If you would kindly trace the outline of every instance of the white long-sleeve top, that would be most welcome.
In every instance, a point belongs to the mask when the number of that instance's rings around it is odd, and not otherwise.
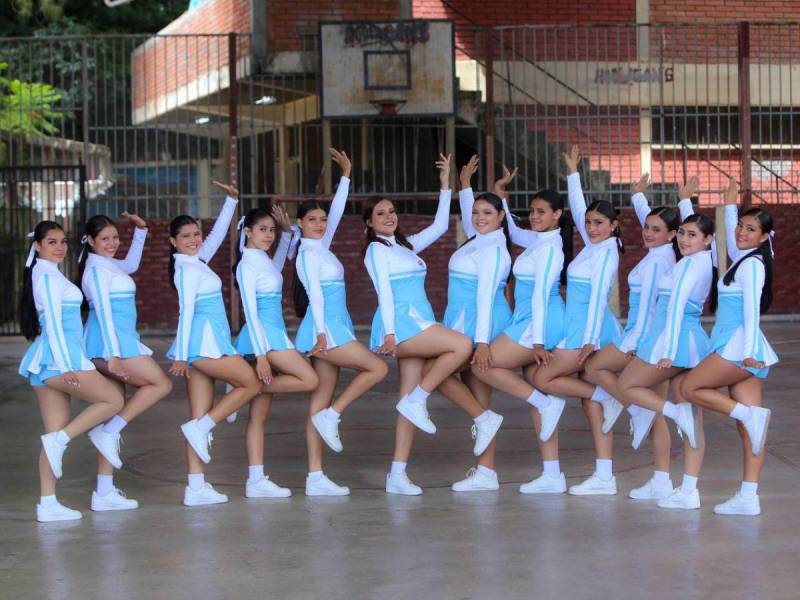
[[[236,269],[236,277],[248,326],[247,330],[256,356],[264,355],[271,350],[266,333],[258,315],[257,296],[261,294],[281,293],[283,285],[282,271],[291,241],[290,235],[282,235],[275,256],[271,259],[265,251],[254,248],[245,248],[242,253],[242,257]]]
[[[702,308],[708,296],[712,282],[712,260],[710,251],[706,250],[686,256],[679,260],[666,276],[670,278],[671,286],[670,298],[667,310],[666,329],[662,335],[666,335],[664,348],[665,356],[660,357],[675,360],[679,347],[679,336],[687,302],[691,301],[697,304]]]
[[[502,197],[503,207],[505,212],[509,231],[509,236],[513,244],[520,246],[524,248],[528,248],[537,243],[539,232],[529,229],[522,228],[517,225],[508,205],[506,196]]]
[[[619,257],[618,239],[613,236],[597,244],[592,243],[586,230],[585,221],[587,206],[582,192],[579,173],[574,173],[567,176],[568,188],[568,199],[573,219],[585,246],[571,262],[567,269],[567,277],[590,282],[591,288],[590,302],[583,339],[583,345],[590,344],[598,345],[609,295],[618,271]]]
[[[188,360],[189,344],[196,300],[199,295],[221,293],[222,281],[207,264],[214,256],[226,237],[230,223],[238,203],[237,199],[227,197],[212,229],[204,240],[197,255],[175,254],[175,271],[173,282],[178,292],[179,304],[179,317],[176,341],[175,360],[182,361]]]
[[[373,242],[368,246],[364,260],[365,265],[376,290],[381,317],[386,335],[395,335],[395,301],[391,285],[392,280],[427,272],[426,263],[416,255],[426,249],[446,233],[449,226],[449,219],[451,196],[451,189],[440,190],[439,201],[434,219],[431,225],[416,233],[406,237],[413,249],[397,244],[395,237],[377,236],[388,243]]]
[[[122,355],[111,311],[111,295],[117,293],[135,293],[136,286],[131,274],[137,272],[140,262],[148,229],[136,227],[135,231],[125,259],[101,256],[94,253],[88,253],[81,285],[84,294],[95,310],[101,330],[105,355],[118,358]]]
[[[58,370],[63,373],[82,369],[81,365],[73,365],[70,356],[67,343],[62,324],[62,303],[67,302],[81,303],[84,299],[81,290],[61,273],[56,263],[42,259],[37,259],[32,270],[32,285],[34,301],[37,312],[45,314],[44,326],[51,352]]]
[[[525,277],[534,278],[534,288],[531,300],[531,321],[532,345],[544,345],[546,337],[546,316],[550,293],[552,288],[559,279],[563,267],[564,257],[561,233],[560,228],[555,230],[538,233],[534,231],[535,240],[531,245],[527,246],[525,251],[516,258],[513,265],[513,273],[518,278]]]
[[[325,332],[324,311],[324,297],[321,284],[326,281],[344,281],[344,269],[342,264],[329,249],[343,214],[349,190],[350,179],[342,176],[335,195],[329,209],[326,230],[322,238],[318,239],[301,238],[296,260],[296,267],[299,279],[304,287],[309,300],[309,308],[312,314],[315,336]]]

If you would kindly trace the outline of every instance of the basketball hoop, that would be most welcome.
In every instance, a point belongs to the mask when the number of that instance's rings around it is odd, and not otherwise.
[[[406,100],[402,99],[375,99],[368,101],[378,110],[378,114],[382,116],[390,116],[397,115],[399,110],[406,104]]]

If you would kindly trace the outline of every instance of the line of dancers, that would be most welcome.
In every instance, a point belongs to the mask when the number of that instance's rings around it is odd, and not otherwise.
[[[606,200],[586,204],[581,188],[577,146],[565,154],[569,211],[557,192],[543,189],[532,196],[528,229],[516,224],[507,206],[506,189],[517,173],[506,168],[492,191],[474,195],[470,182],[479,165],[476,155],[460,170],[459,205],[466,239],[449,261],[447,308],[438,322],[425,292],[426,264],[419,255],[447,232],[450,221],[450,156],[439,156],[440,196],[433,223],[417,233],[404,232],[391,199],[364,202],[363,259],[378,298],[368,347],[357,340],[347,308],[343,265],[330,249],[347,202],[352,164],[344,151],[329,150],[343,174],[331,204],[310,200],[299,205],[294,226],[281,206],[253,209],[240,219],[235,274],[246,323],[234,340],[222,297],[222,280],[208,265],[223,242],[237,207],[237,189],[214,181],[228,195],[212,229],[204,240],[199,221],[185,214],[170,223],[169,280],[179,298],[179,326],[166,356],[173,361],[169,373],[186,381],[191,418],[180,427],[186,442],[188,474],[183,503],[190,507],[228,502],[204,477],[215,426],[250,403],[246,435],[248,468],[244,494],[249,498],[288,497],[292,492],[273,481],[264,469],[264,428],[274,394],[310,393],[306,437],[309,464],[304,493],[310,496],[349,495],[349,490],[323,473],[324,446],[341,453],[340,421],[346,409],[388,375],[387,357],[396,359],[399,381],[394,456],[385,480],[387,494],[422,495],[406,473],[416,430],[436,434],[426,403],[436,390],[470,415],[477,465],[451,487],[456,493],[498,490],[494,440],[504,418],[490,409],[493,388],[528,403],[543,460],[542,474],[518,488],[524,494],[616,495],[613,467],[613,426],[623,412],[629,413],[634,449],[650,436],[654,453],[654,474],[628,496],[673,509],[699,509],[698,481],[705,448],[702,420],[704,408],[735,419],[745,452],[741,489],[713,510],[719,514],[759,515],[758,485],[771,410],[763,408],[762,387],[769,368],[779,360],[758,326],[771,301],[773,224],[769,213],[757,207],[737,214],[738,189],[732,179],[724,193],[727,253],[733,264],[718,281],[713,220],[692,210],[696,178],[680,187],[678,207],[648,208],[646,174],[634,185],[632,200],[647,253],[628,275],[629,309],[624,330],[608,305],[623,246],[617,211]],[[121,468],[120,433],[136,417],[172,392],[172,382],[137,335],[134,273],[141,262],[148,228],[138,215],[123,213],[136,227],[127,256],[116,259],[120,236],[112,220],[100,214],[88,220],[79,255],[79,288],[58,270],[67,253],[67,238],[58,222],[41,221],[32,233],[20,304],[21,327],[30,344],[19,369],[36,392],[46,433],[41,436],[39,521],[80,519],[81,513],[58,502],[55,483],[62,475],[62,457],[72,439],[86,432],[98,453],[97,486],[91,497],[92,511],[129,510],[139,506],[114,485],[113,470]],[[580,399],[593,435],[596,469],[587,480],[568,488],[559,461],[558,426],[567,398]],[[294,307],[301,322],[293,344],[282,319],[283,266],[293,256],[295,264]],[[684,474],[679,486],[670,482],[670,420],[684,440]],[[700,323],[705,305],[717,316],[710,338]],[[335,394],[341,368],[356,371],[346,388]],[[88,404],[76,417],[70,417],[70,399],[76,395]],[[577,229],[584,246],[573,258],[573,226]],[[226,393],[214,403],[214,381],[226,382]],[[513,261],[512,243],[524,249]],[[88,303],[88,319],[82,320],[82,303]],[[513,280],[513,310],[507,293]]]

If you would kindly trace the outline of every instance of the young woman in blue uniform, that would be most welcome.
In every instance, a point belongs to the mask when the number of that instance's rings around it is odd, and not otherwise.
[[[763,407],[763,383],[771,366],[777,363],[779,359],[759,328],[760,315],[768,309],[772,299],[773,258],[770,239],[773,229],[772,217],[761,208],[752,208],[739,215],[737,209],[738,189],[732,179],[725,194],[725,217],[727,252],[733,264],[718,283],[719,302],[716,322],[711,335],[710,354],[685,377],[680,389],[686,399],[699,407],[728,415],[736,420],[744,451],[744,472],[740,489],[733,497],[715,507],[714,513],[728,515],[758,515],[761,511],[758,490],[759,477],[765,458],[764,445],[771,411]],[[728,387],[728,395],[719,390]]]
[[[42,446],[39,459],[39,469],[41,496],[37,509],[37,521],[44,522],[81,519],[82,514],[59,503],[56,497],[56,480],[62,477],[62,457],[71,439],[109,420],[123,408],[123,396],[115,384],[100,373],[85,354],[82,339],[81,305],[84,299],[80,289],[67,279],[58,268],[67,255],[67,240],[62,226],[52,221],[41,221],[29,236],[32,240],[25,268],[20,305],[20,322],[23,335],[32,342],[21,362],[19,374],[27,378],[36,393],[46,433],[41,436]],[[101,432],[90,439],[97,450],[113,464],[121,465],[115,437]],[[90,405],[75,417],[71,418],[70,401],[73,395],[78,395]]]
[[[311,496],[326,495],[349,495],[350,489],[332,482],[322,471],[323,440],[335,452],[341,452],[342,446],[338,431],[340,416],[349,405],[385,378],[388,373],[388,365],[356,339],[346,302],[343,265],[329,249],[343,213],[349,189],[351,164],[346,154],[330,148],[332,158],[342,169],[343,175],[328,213],[321,203],[312,200],[298,206],[297,221],[303,235],[296,259],[295,306],[298,316],[302,318],[296,337],[297,350],[308,354],[319,379],[319,385],[311,395],[309,411],[310,417],[306,427],[309,472],[306,481],[306,494]],[[334,401],[334,393],[341,368],[355,369],[358,374]]]
[[[184,495],[184,504],[190,506],[223,503],[229,499],[225,494],[218,493],[204,478],[204,463],[210,462],[211,430],[223,419],[251,400],[260,391],[261,385],[254,371],[237,353],[231,342],[231,334],[222,294],[222,281],[207,264],[214,256],[227,235],[229,225],[238,204],[238,192],[234,187],[214,182],[227,196],[216,222],[204,241],[199,222],[189,215],[181,215],[170,222],[170,242],[172,249],[169,267],[171,281],[178,293],[179,313],[177,335],[166,356],[174,361],[169,372],[186,380],[192,419],[180,427],[187,441],[188,481]],[[218,379],[233,387],[214,405],[214,383]]]
[[[378,308],[374,317],[370,345],[374,351],[398,358],[401,398],[397,406],[398,413],[394,457],[386,485],[387,494],[420,495],[423,489],[411,482],[406,471],[416,427],[432,434],[437,431],[428,414],[427,398],[436,388],[471,416],[475,423],[475,455],[481,454],[493,439],[502,420],[500,416],[481,406],[466,385],[453,376],[468,360],[472,352],[472,343],[468,337],[436,323],[424,286],[427,267],[418,255],[442,236],[449,226],[450,196],[450,157],[441,155],[435,165],[439,170],[441,187],[437,211],[433,224],[416,234],[407,236],[399,229],[397,213],[391,200],[383,199],[365,206],[363,217],[367,229],[364,244],[365,264],[378,294]],[[475,317],[475,327],[484,335],[488,335],[489,321],[483,314],[480,321]],[[501,222],[495,210],[493,214],[481,216],[480,221],[493,221],[496,230]],[[495,276],[482,286],[492,290],[497,284]]]
[[[256,372],[262,384],[262,392],[251,401],[246,436],[248,459],[248,477],[245,487],[245,495],[249,498],[291,496],[291,491],[276,484],[264,473],[264,425],[271,408],[272,396],[276,393],[309,392],[318,386],[318,377],[308,361],[296,351],[287,334],[283,316],[282,294],[283,284],[282,271],[292,239],[288,218],[281,206],[273,205],[270,211],[259,208],[252,209],[240,221],[236,263],[233,268],[240,293],[246,321],[234,345],[240,354],[254,360]],[[268,253],[275,243],[276,235],[280,238],[272,256]]]
[[[104,375],[118,382],[123,395],[126,384],[136,388],[121,412],[108,422],[89,432],[90,438],[101,432],[115,437],[118,444],[122,430],[136,417],[168,395],[172,389],[172,382],[151,356],[153,352],[140,342],[136,327],[136,285],[131,275],[138,270],[147,233],[146,223],[137,214],[121,213],[136,226],[129,249],[124,259],[114,259],[119,247],[119,233],[113,221],[105,215],[96,215],[87,221],[79,263],[81,287],[89,304],[89,313],[84,328],[84,341],[87,355]],[[92,496],[92,511],[136,509],[138,502],[125,496],[113,485],[114,466],[99,453],[98,462],[97,486]]]

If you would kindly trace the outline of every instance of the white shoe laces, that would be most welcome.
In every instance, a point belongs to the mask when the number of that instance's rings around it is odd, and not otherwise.
[[[476,439],[478,434],[478,426],[475,424],[474,423],[471,427],[471,435],[472,439]]]
[[[472,467],[467,471],[466,478],[467,479],[473,479],[478,473],[478,471],[476,467]]]
[[[209,451],[211,446],[213,439],[213,434],[209,431],[207,434],[207,444]]]

